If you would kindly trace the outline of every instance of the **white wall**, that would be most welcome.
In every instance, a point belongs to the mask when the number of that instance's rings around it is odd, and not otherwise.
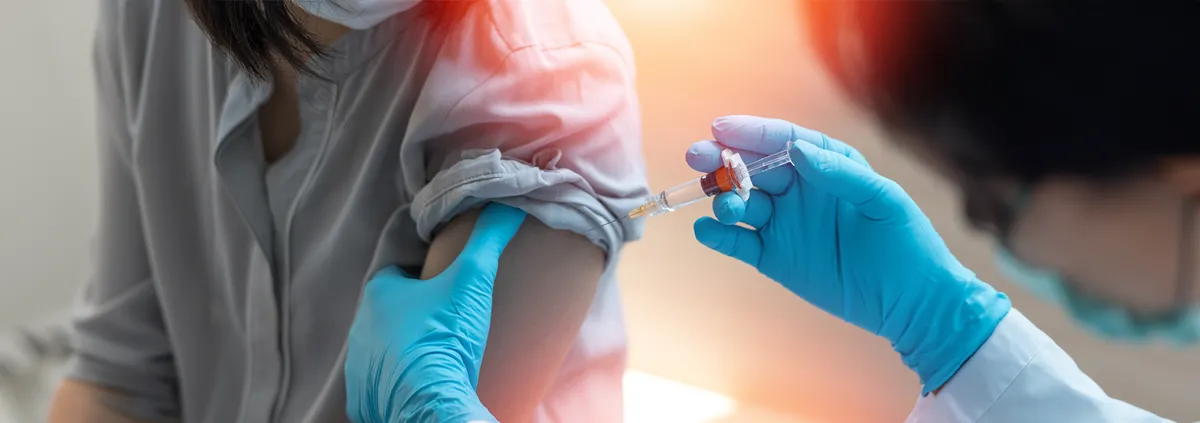
[[[0,423],[32,422],[43,407],[59,371],[54,362],[43,362],[13,335],[16,326],[29,327],[40,334],[47,320],[62,321],[63,313],[87,273],[88,239],[94,225],[96,197],[92,107],[93,97],[90,75],[90,40],[96,8],[95,1],[34,1],[30,2],[8,2],[0,16],[0,53],[4,66],[0,66],[0,252],[0,364],[8,371],[0,377]]]
[[[5,63],[0,69],[0,199],[3,205],[0,209],[0,330],[68,305],[73,292],[86,275],[89,236],[94,226],[96,195],[93,131],[93,96],[90,72],[90,40],[96,8],[95,1],[6,1],[5,12],[0,14],[0,56]]]
[[[995,273],[986,242],[963,231],[956,200],[943,185],[882,142],[882,137],[833,92],[805,49],[791,0],[609,0],[636,46],[645,119],[646,147],[653,185],[662,187],[692,176],[680,159],[690,141],[707,137],[707,122],[721,114],[746,113],[782,117],[819,128],[859,146],[878,169],[904,184],[936,223],[955,252],[987,280],[1012,293],[1014,302],[1056,339],[1112,394],[1186,422],[1200,417],[1200,403],[1192,398],[1200,389],[1200,352],[1107,345],[1079,332],[1057,311],[1013,288]],[[652,221],[644,241],[633,245],[622,268],[634,366],[664,376],[829,421],[899,421],[917,394],[915,379],[883,343],[813,309],[742,266],[714,256],[691,241],[691,220],[706,210],[701,206]],[[89,42],[96,5],[91,1],[11,1],[0,19],[0,141],[0,331],[65,307],[86,274],[88,240],[93,227],[96,200]]]

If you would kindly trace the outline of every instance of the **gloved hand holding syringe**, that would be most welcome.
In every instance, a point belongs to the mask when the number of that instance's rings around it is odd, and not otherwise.
[[[789,164],[791,160],[788,151],[792,143],[787,143],[789,147],[747,165],[738,154],[726,149],[721,154],[724,165],[716,170],[689,181],[663,191],[653,196],[644,204],[634,209],[618,219],[605,223],[600,227],[625,219],[629,220],[660,215],[671,212],[709,197],[730,191],[735,192],[744,200],[748,200],[753,185],[751,181],[752,176]]]

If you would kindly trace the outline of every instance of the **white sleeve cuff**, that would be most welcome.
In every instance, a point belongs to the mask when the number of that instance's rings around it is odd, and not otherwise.
[[[1005,317],[996,328],[992,335],[939,391],[919,399],[907,423],[927,422],[978,422],[986,411],[994,404],[1039,353],[1044,345],[1036,338],[1045,336],[1014,307]]]

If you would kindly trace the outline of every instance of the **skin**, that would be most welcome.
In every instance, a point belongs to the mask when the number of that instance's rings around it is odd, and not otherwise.
[[[274,72],[272,94],[259,110],[259,122],[265,159],[269,163],[273,163],[290,151],[299,135],[301,127],[299,111],[298,74],[293,68],[281,67]],[[294,13],[299,16],[306,27],[323,45],[330,45],[350,30],[349,28],[314,16],[290,3]]]
[[[1058,272],[1079,292],[1129,308],[1136,315],[1150,317],[1172,310],[1182,302],[1200,303],[1200,289],[1194,289],[1188,298],[1176,298],[1180,272],[1186,266],[1194,265],[1192,286],[1200,288],[1200,243],[1191,256],[1180,258],[1180,235],[1186,235],[1200,241],[1200,233],[1181,234],[1182,203],[1185,198],[1200,198],[1200,158],[1180,157],[1166,160],[1156,168],[1138,175],[1104,183],[1068,177],[1050,177],[1030,190],[1027,205],[1018,216],[1009,239],[1014,254],[1026,263]],[[895,138],[900,145],[910,146],[914,157],[945,178],[955,179],[941,153],[923,147],[928,145],[909,133],[896,133]],[[1015,184],[1003,182],[998,184],[1014,197],[1019,190]]]
[[[605,256],[601,249],[577,234],[551,229],[530,216],[509,245],[501,259],[494,290],[493,320],[479,380],[478,393],[484,405],[502,422],[532,421],[538,405],[550,387],[576,337],[593,299],[604,266]],[[300,128],[296,71],[281,68],[273,76],[273,94],[258,112],[264,153],[269,163],[275,161],[291,150]],[[122,414],[107,405],[121,403],[124,396],[118,391],[80,381],[66,380],[59,388],[51,404],[49,423],[152,423]],[[457,216],[435,236],[426,260],[422,276],[428,278],[445,269],[462,250],[478,216],[476,211]],[[296,10],[302,15],[307,28],[325,44],[332,44],[350,29]]]
[[[107,404],[124,402],[129,399],[118,391],[96,385],[74,380],[65,380],[56,391],[47,419],[48,423],[159,423],[149,420],[139,419],[122,413]]]
[[[1198,237],[1197,233],[1181,233],[1183,200],[1197,192],[1200,168],[1191,161],[1167,166],[1158,174],[1140,176],[1105,184],[1062,177],[1052,178],[1032,189],[1029,205],[1019,216],[1010,239],[1015,254],[1029,263],[1058,271],[1080,292],[1102,299],[1125,305],[1139,315],[1152,316],[1177,306],[1176,289],[1183,268],[1200,262],[1199,256],[1181,257],[1180,236]],[[1194,291],[1191,300],[1200,301]]]
[[[526,422],[533,419],[537,406],[553,382],[576,337],[593,299],[605,261],[603,251],[578,234],[551,229],[530,215],[501,256],[494,288],[492,323],[481,369],[477,391],[482,402],[500,422]],[[438,234],[432,245],[421,275],[423,279],[431,278],[449,266],[462,250],[478,216],[478,212],[468,212],[457,217]]]

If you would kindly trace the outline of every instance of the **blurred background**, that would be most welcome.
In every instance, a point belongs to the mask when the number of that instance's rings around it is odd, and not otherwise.
[[[707,136],[711,119],[731,113],[778,117],[818,129],[858,147],[881,173],[899,181],[918,200],[960,259],[1011,296],[1018,307],[1062,345],[1091,376],[1112,395],[1179,421],[1200,415],[1200,350],[1180,351],[1164,347],[1109,345],[1080,332],[1058,311],[1008,284],[993,269],[988,241],[969,232],[958,214],[958,202],[949,187],[912,163],[904,153],[890,148],[871,121],[848,105],[832,87],[808,48],[794,0],[608,0],[635,47],[644,122],[644,143],[652,186],[659,189],[695,176],[682,161],[686,146]],[[744,266],[708,251],[692,240],[692,221],[709,210],[701,205],[650,221],[644,240],[629,246],[621,270],[631,342],[630,422],[902,422],[919,393],[916,379],[883,341],[819,312]],[[90,38],[96,11],[94,1],[58,2],[22,1],[9,3],[0,18],[0,126],[0,258],[0,423],[35,421],[56,378],[56,325],[64,320],[74,294],[89,274],[88,247],[96,210],[93,97],[90,63]]]

